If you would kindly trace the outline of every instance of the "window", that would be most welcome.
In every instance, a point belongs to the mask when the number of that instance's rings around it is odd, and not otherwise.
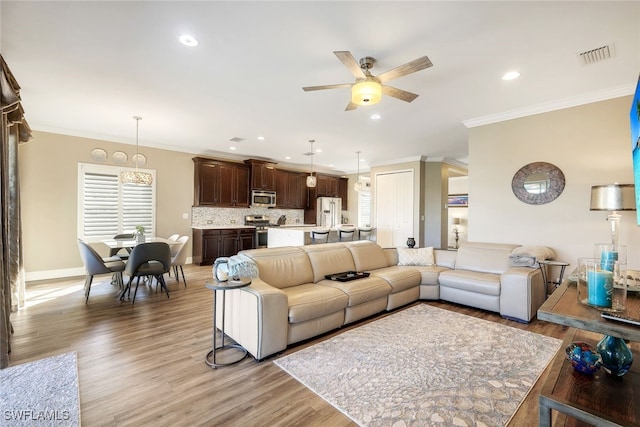
[[[368,191],[359,191],[358,194],[358,227],[371,227],[371,193]]]
[[[145,227],[146,234],[155,235],[155,170],[145,170],[153,175],[153,183],[150,187],[130,184],[122,184],[119,179],[120,171],[132,169],[122,167],[79,163],[78,172],[78,237],[90,241],[108,238],[120,233],[134,232],[137,225]]]

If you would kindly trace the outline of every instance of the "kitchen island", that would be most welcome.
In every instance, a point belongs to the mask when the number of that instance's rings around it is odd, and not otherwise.
[[[267,247],[299,246],[311,244],[311,231],[316,230],[321,230],[322,228],[314,224],[312,225],[288,225],[277,227],[268,228],[268,234]],[[330,229],[328,243],[339,242],[339,234],[337,229]]]

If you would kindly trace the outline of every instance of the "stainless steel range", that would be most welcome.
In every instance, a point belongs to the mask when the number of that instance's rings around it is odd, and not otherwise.
[[[245,225],[250,226],[256,227],[256,248],[267,248],[268,232],[268,228],[278,226],[275,224],[270,223],[269,217],[265,215],[245,215]]]

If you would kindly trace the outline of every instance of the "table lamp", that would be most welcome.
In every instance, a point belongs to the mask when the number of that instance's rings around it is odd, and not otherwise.
[[[455,238],[455,249],[458,249],[459,235],[459,233],[458,226],[461,225],[461,218],[456,217],[452,219],[452,223],[454,226],[453,230]]]
[[[621,216],[617,211],[636,210],[635,199],[635,186],[632,184],[619,184],[614,184],[591,186],[591,197],[590,210],[601,211],[611,211],[607,218],[611,223],[611,242],[614,247],[618,247],[619,235],[619,225]]]

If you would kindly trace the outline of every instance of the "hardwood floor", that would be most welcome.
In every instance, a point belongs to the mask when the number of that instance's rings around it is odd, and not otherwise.
[[[212,292],[203,285],[211,276],[211,267],[184,266],[188,288],[167,277],[170,299],[153,287],[141,285],[134,305],[129,301],[119,302],[116,288],[110,284],[110,276],[98,276],[94,280],[89,301],[85,306],[82,286],[84,278],[31,283],[27,285],[27,308],[11,315],[15,333],[12,341],[11,366],[71,351],[77,351],[82,423],[87,426],[181,426],[185,425],[306,426],[352,426],[356,424],[276,366],[271,357],[259,363],[250,357],[235,365],[212,370],[203,361],[212,344]],[[438,307],[562,339],[567,331],[564,327],[536,320],[527,325],[503,319],[499,315],[443,302],[425,302]],[[511,422],[512,426],[538,426],[538,391],[542,380],[538,382]],[[360,322],[321,337],[287,349],[284,355],[362,324]]]

